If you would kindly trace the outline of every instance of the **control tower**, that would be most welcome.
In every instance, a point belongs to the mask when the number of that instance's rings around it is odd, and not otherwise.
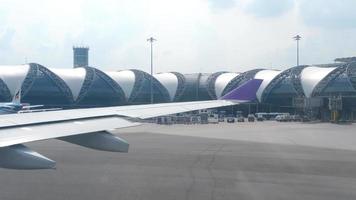
[[[83,47],[73,46],[73,66],[74,68],[81,67],[87,67],[88,65],[88,55],[89,47]]]

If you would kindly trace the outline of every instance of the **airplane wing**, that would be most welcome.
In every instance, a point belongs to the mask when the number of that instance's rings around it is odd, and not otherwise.
[[[82,109],[62,110],[47,112],[25,113],[0,116],[0,167],[15,169],[43,169],[54,168],[55,162],[31,150],[22,144],[24,143],[55,138],[82,146],[99,150],[121,152],[128,152],[129,144],[124,140],[109,133],[108,130],[135,126],[140,125],[140,120],[165,115],[192,111],[196,110],[235,105],[256,99],[256,92],[263,80],[254,79],[237,88],[218,100],[175,103],[168,103],[144,105],[138,105],[111,107]]]

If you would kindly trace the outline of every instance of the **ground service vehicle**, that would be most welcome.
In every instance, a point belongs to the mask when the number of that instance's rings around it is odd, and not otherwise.
[[[229,115],[227,118],[227,122],[230,123],[234,123],[235,121],[235,117],[233,115]]]
[[[255,118],[253,114],[249,114],[247,118],[248,118],[248,122],[254,122],[255,120]]]

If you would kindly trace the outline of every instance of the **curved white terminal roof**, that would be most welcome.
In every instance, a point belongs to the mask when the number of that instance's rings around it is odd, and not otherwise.
[[[301,73],[301,82],[304,93],[307,98],[311,97],[313,91],[317,84],[324,78],[332,71],[336,68],[334,67],[327,68],[323,67],[310,66],[303,69]]]
[[[133,71],[129,70],[123,70],[121,71],[105,71],[106,74],[119,84],[119,85],[123,90],[127,99],[129,98],[132,92],[136,79],[135,74]]]
[[[262,70],[256,73],[254,78],[257,79],[262,79],[263,81],[258,90],[256,93],[257,100],[258,99],[261,103],[261,100],[262,94],[264,90],[268,85],[276,76],[282,72],[283,71],[275,70]]]
[[[86,70],[83,68],[66,69],[56,68],[47,68],[51,71],[58,76],[67,84],[71,91],[73,96],[73,99],[76,100],[79,94],[85,79],[86,75]]]
[[[220,98],[222,94],[222,93],[229,82],[239,74],[240,73],[224,73],[220,75],[219,75],[215,81],[215,93],[217,98]]]
[[[170,99],[173,100],[176,94],[176,92],[178,88],[178,79],[176,75],[172,73],[161,73],[153,75],[166,89],[167,89],[170,96]]]
[[[20,88],[22,84],[28,73],[30,67],[28,66],[30,65],[14,65],[10,66],[0,66],[0,77],[5,83],[9,89],[12,96],[13,96],[16,90]]]

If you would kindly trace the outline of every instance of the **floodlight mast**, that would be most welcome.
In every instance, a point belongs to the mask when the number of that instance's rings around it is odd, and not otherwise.
[[[301,36],[300,35],[295,35],[297,36],[293,37],[295,41],[296,39],[297,45],[297,53],[296,51],[297,55],[297,66],[299,66],[299,40],[301,40]]]
[[[151,74],[150,79],[150,103],[153,104],[153,42],[158,40],[154,39],[156,38],[151,37],[146,40],[149,42],[150,42],[150,76]]]

